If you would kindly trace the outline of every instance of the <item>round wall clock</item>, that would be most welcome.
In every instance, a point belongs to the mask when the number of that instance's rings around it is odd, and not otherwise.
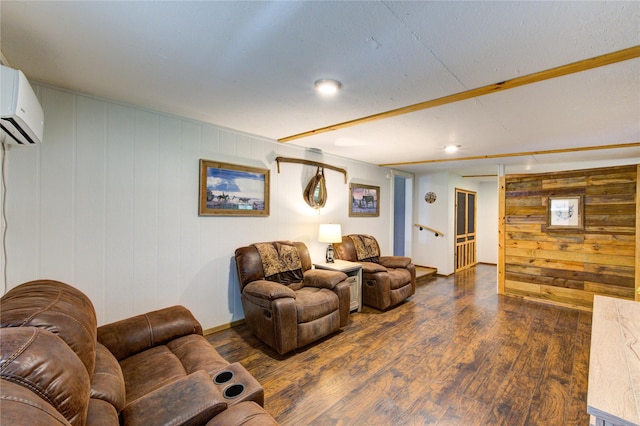
[[[425,201],[428,203],[432,203],[436,201],[436,194],[433,192],[427,192],[424,197]]]

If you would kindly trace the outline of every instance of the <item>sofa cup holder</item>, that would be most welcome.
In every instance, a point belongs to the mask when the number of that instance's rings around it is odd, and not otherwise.
[[[233,399],[238,397],[243,394],[245,389],[245,385],[241,383],[232,383],[227,386],[223,389],[222,394],[226,399]],[[230,370],[224,370],[215,375],[213,379],[214,384],[218,385],[222,385],[231,381],[235,376],[234,372]]]
[[[233,363],[212,374],[212,381],[220,393],[220,396],[226,401],[229,406],[240,403],[244,401],[255,401],[259,406],[264,406],[264,394],[262,386],[256,380],[243,366],[238,363]]]
[[[230,385],[223,390],[223,396],[228,399],[233,399],[239,396],[244,393],[245,386],[244,385],[240,383]]]
[[[218,385],[226,383],[233,379],[234,375],[234,373],[233,372],[229,370],[225,370],[215,375],[214,380],[213,378],[214,383]]]

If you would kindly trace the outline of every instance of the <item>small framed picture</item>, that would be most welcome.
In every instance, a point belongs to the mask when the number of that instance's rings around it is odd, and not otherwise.
[[[557,197],[553,196],[548,198],[548,224],[547,229],[583,229],[583,207],[582,196],[573,196]]]
[[[353,183],[351,183],[349,193],[349,217],[378,217],[380,212],[379,207],[380,191],[380,187]]]
[[[217,215],[236,216],[269,216],[269,171],[270,170],[200,159],[200,181],[199,216]]]

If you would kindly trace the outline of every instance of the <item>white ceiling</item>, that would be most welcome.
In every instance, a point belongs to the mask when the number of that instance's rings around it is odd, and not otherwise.
[[[529,2],[321,1],[235,2],[23,1],[0,1],[0,49],[12,67],[21,69],[28,77],[66,88],[204,121],[268,138],[277,139],[553,68],[640,44],[640,2]],[[459,102],[300,139],[290,143],[376,164],[494,155],[640,142],[640,59],[635,59]],[[609,158],[615,162],[640,162],[640,147],[548,155],[531,155],[482,160],[428,163],[394,168],[414,173],[449,168],[463,175],[497,173],[497,164],[505,164],[508,172],[545,171],[581,160],[587,168]],[[313,92],[313,82],[321,78],[340,79],[344,87],[336,98],[326,99]],[[449,142],[463,146],[453,157],[441,149]]]

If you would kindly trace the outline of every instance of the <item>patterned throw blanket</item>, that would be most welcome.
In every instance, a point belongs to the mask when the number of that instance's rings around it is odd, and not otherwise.
[[[352,239],[356,252],[357,260],[360,261],[378,262],[380,255],[378,245],[374,237],[367,235],[351,235],[350,238]]]
[[[258,250],[262,263],[265,275],[265,279],[272,281],[279,282],[285,285],[303,281],[302,265],[296,246],[289,242],[271,242],[267,243],[257,243],[253,245]]]

